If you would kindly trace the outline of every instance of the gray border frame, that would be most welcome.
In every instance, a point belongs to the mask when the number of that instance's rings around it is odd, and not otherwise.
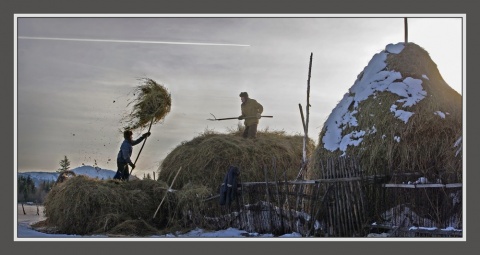
[[[226,0],[216,1],[210,0],[142,1],[127,1],[123,0],[95,1],[90,0],[76,1],[51,0],[47,2],[35,0],[5,0],[0,3],[2,32],[5,36],[0,41],[0,51],[4,83],[1,103],[2,117],[14,121],[13,100],[13,27],[13,14],[18,13],[137,13],[268,13],[274,14],[291,13],[305,14],[338,13],[346,14],[365,13],[467,13],[467,31],[477,31],[478,18],[472,3],[466,3],[447,1],[423,2],[408,0],[396,1],[374,0],[363,3],[353,0],[321,1],[292,1],[280,0],[267,2],[262,0],[246,0],[240,1]],[[469,203],[467,207],[467,242],[346,242],[242,242],[137,242],[13,242],[13,225],[12,218],[13,208],[2,210],[2,239],[3,249],[14,254],[26,254],[30,252],[54,254],[94,254],[101,253],[130,254],[155,254],[168,252],[183,253],[206,253],[223,252],[244,254],[264,252],[281,254],[304,253],[342,253],[346,252],[357,253],[371,253],[382,252],[402,254],[412,252],[433,252],[437,254],[464,252],[478,247],[478,236],[477,231],[478,221],[475,217],[478,207],[468,194],[476,194],[477,187],[474,181],[479,179],[474,167],[477,159],[469,148],[476,144],[477,134],[468,132],[468,130],[477,130],[478,125],[473,118],[469,118],[467,125],[468,141],[464,141],[467,147],[468,168],[467,195]],[[4,174],[2,179],[2,186],[8,195],[2,196],[2,203],[8,205],[12,203],[13,179],[13,150],[14,146],[13,131],[13,123],[4,121],[1,125],[2,134],[11,134],[5,141],[9,146],[2,146],[2,158],[10,159],[4,165]],[[478,54],[475,45],[479,45],[477,33],[469,33],[467,38],[468,52],[467,62],[472,62]],[[466,109],[476,109],[477,102],[474,98],[477,92],[476,86],[469,86],[465,110],[467,115],[472,115]],[[466,73],[473,73],[474,65],[466,65]],[[465,81],[474,84],[471,77]]]

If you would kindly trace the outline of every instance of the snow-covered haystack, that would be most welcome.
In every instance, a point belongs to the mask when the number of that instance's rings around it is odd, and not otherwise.
[[[447,183],[462,182],[462,155],[461,150],[462,128],[462,102],[461,95],[455,91],[444,81],[435,64],[424,49],[413,43],[388,44],[385,49],[374,56],[357,78],[353,85],[333,110],[326,121],[319,135],[319,143],[312,157],[309,174],[310,179],[322,178],[321,162],[329,158],[344,156],[352,156],[357,158],[365,175],[375,175],[402,176],[403,173],[418,173],[429,181]],[[408,178],[391,180],[397,183],[408,181]]]

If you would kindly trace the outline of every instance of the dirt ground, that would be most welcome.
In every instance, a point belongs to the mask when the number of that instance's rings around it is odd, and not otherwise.
[[[35,205],[23,204],[23,208],[22,209],[22,204],[17,204],[17,223],[23,223],[32,224],[36,222],[44,220],[46,218],[43,211],[44,211],[44,207],[40,205]]]

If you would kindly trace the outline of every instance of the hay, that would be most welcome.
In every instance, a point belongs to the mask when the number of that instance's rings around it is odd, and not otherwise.
[[[245,139],[241,137],[242,129],[228,133],[218,133],[207,130],[190,141],[184,141],[166,156],[160,166],[158,175],[160,180],[170,183],[180,166],[184,168],[175,181],[174,189],[179,189],[185,185],[203,185],[214,194],[218,194],[220,185],[224,179],[230,164],[239,167],[241,181],[248,182],[265,181],[264,169],[268,168],[268,181],[273,181],[275,177],[272,164],[273,160],[275,160],[278,179],[284,180],[284,172],[289,180],[295,179],[301,167],[303,136],[297,135],[287,135],[282,131],[259,131],[256,139]],[[310,140],[309,151],[313,151],[314,143]]]
[[[100,180],[81,175],[68,179],[64,182],[54,186],[47,196],[44,203],[46,218],[46,224],[49,226],[54,226],[59,233],[72,234],[79,234],[104,233],[108,232],[126,221],[137,220],[141,220],[155,228],[160,228],[164,227],[170,216],[171,206],[164,206],[155,219],[152,219],[153,214],[161,199],[165,193],[168,187],[165,183],[151,180],[136,180],[127,182],[123,182],[116,180]],[[174,200],[173,195],[168,194],[167,200]]]
[[[167,89],[162,85],[149,78],[139,79],[144,83],[137,87],[134,94],[137,97],[127,105],[133,104],[133,108],[130,114],[121,120],[127,123],[124,129],[133,130],[139,128],[144,128],[151,123],[156,123],[164,119],[171,109],[171,96]]]
[[[56,184],[66,181],[68,178],[76,176],[75,172],[74,172],[70,170],[65,170],[67,171],[62,171],[57,178],[56,182],[54,183]]]
[[[310,179],[321,178],[321,161],[343,155],[354,156],[358,158],[365,175],[393,175],[417,172],[433,182],[439,181],[444,183],[461,182],[462,178],[462,155],[457,155],[458,149],[454,145],[462,135],[462,103],[461,96],[444,81],[434,63],[430,58],[427,52],[416,44],[408,43],[400,54],[388,54],[386,62],[387,66],[384,70],[392,70],[401,73],[402,80],[408,77],[421,80],[421,85],[426,92],[426,97],[414,105],[400,109],[414,113],[406,123],[393,115],[390,109],[393,104],[401,105],[397,100],[402,99],[398,95],[387,91],[379,92],[365,100],[359,102],[358,106],[350,105],[348,112],[356,117],[358,124],[345,126],[342,132],[342,136],[355,131],[366,131],[362,141],[356,146],[348,146],[344,152],[338,149],[333,152],[324,148],[323,139],[327,133],[325,125],[319,135],[319,143],[312,157],[309,175]],[[407,182],[412,177],[396,177],[391,181],[397,183]],[[445,113],[445,119],[434,113],[438,111]],[[347,95],[353,97],[355,93],[351,92]]]
[[[157,229],[153,227],[148,223],[144,220],[127,220],[112,228],[108,233],[110,235],[118,235],[120,236],[125,235],[126,232],[128,236],[148,236],[157,235],[160,233]]]
[[[182,189],[176,192],[176,197],[178,202],[177,205],[178,210],[176,211],[183,217],[177,217],[181,219],[181,223],[184,228],[191,225],[201,226],[205,225],[205,220],[204,215],[198,212],[204,212],[210,205],[203,200],[207,199],[213,192],[213,191],[204,185],[188,183],[182,187]]]

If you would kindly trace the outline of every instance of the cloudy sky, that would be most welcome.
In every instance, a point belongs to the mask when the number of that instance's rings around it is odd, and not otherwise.
[[[183,141],[188,141],[207,130],[226,132],[240,124],[237,120],[209,121],[212,112],[217,118],[240,116],[240,92],[245,91],[264,106],[264,114],[275,117],[261,120],[258,129],[283,130],[289,134],[301,133],[302,129],[298,103],[305,109],[309,59],[313,52],[311,80],[309,134],[317,143],[319,133],[328,116],[373,56],[384,49],[386,45],[404,41],[404,15],[308,16],[295,15],[285,16],[197,16],[193,17],[99,16],[22,16],[16,19],[16,105],[15,110],[17,171],[56,171],[65,154],[70,159],[72,168],[86,164],[116,170],[115,159],[123,138],[120,132],[122,117],[129,112],[128,102],[134,98],[132,92],[140,83],[139,78],[150,78],[162,84],[172,93],[172,109],[163,122],[152,126],[152,136],[148,139],[133,173],[139,176],[157,170],[162,159]],[[465,89],[462,85],[462,28],[462,16],[431,15],[413,16],[408,17],[408,40],[424,48],[430,55],[448,84],[461,94]],[[141,144],[134,148],[133,159],[138,154]]]

